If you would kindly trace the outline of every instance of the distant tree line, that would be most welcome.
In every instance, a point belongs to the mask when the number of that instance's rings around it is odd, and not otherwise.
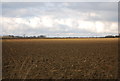
[[[110,35],[105,36],[105,38],[120,38],[120,34],[118,35],[114,35],[116,36]]]
[[[44,35],[34,36],[25,36],[25,34],[22,36],[18,36],[10,35],[2,36],[3,39],[7,39],[18,38],[49,38]],[[104,37],[51,37],[54,38],[120,38],[120,34],[118,35],[114,35],[116,36],[110,35],[108,35]]]
[[[3,39],[7,38],[11,39],[9,38],[46,38],[46,36],[45,35],[35,36],[24,36],[26,35],[20,36],[8,35],[4,36],[2,36]]]

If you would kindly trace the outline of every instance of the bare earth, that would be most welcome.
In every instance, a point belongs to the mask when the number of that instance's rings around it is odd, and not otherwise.
[[[8,79],[6,78],[13,79],[113,79],[117,78],[117,65],[118,45],[118,38],[83,38],[79,39],[8,39],[2,40],[2,47],[3,73],[3,79]]]

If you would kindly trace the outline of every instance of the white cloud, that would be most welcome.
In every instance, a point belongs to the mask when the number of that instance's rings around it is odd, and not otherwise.
[[[52,18],[48,16],[42,16],[41,18],[41,22],[43,26],[48,27],[53,27],[53,23],[54,23]]]
[[[105,24],[103,22],[97,21],[95,24],[96,32],[99,33],[104,33],[105,31]],[[111,31],[111,33],[112,33],[112,32]]]
[[[33,17],[25,19],[23,18],[14,18],[10,17],[12,18],[3,17],[3,32],[6,32],[6,34],[13,33],[11,32],[17,31],[21,31],[25,30],[29,31],[31,29],[32,31],[32,28],[35,33],[34,29],[35,30],[36,29],[40,29],[40,30],[42,29],[47,30],[47,33],[57,32],[59,33],[60,31],[65,32],[72,33],[71,30],[74,30],[74,32],[79,31],[79,32],[84,31],[90,32],[93,33],[116,33],[117,35],[117,27],[118,27],[116,22],[111,22],[113,23],[108,22],[96,21],[92,22],[94,21],[75,20],[74,18],[72,21],[72,18],[58,19],[55,17],[45,16],[41,16],[43,17]]]
[[[39,27],[40,23],[40,18],[34,17],[33,18],[27,19],[26,24],[30,27],[35,28]]]
[[[22,34],[26,33],[27,34],[36,34],[34,35],[43,34],[48,34],[52,36],[53,34],[50,33],[61,33],[61,35],[86,35],[89,33],[90,33],[96,36],[96,35],[100,34],[99,35],[117,34],[117,27],[118,29],[117,22],[117,7],[116,3],[69,3],[65,2],[67,3],[20,3],[22,4],[16,3],[4,3],[3,6],[3,34],[10,34],[19,35],[18,33]]]
[[[86,21],[78,21],[78,28],[82,30],[85,30],[90,32],[94,32],[95,31],[95,27],[94,24],[95,26],[94,22]]]

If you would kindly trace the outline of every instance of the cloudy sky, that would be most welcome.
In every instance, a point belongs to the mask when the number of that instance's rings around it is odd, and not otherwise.
[[[5,35],[21,35],[26,34],[27,36],[36,35],[36,36],[41,35],[45,35],[49,37],[58,36],[77,36],[81,37],[92,36],[99,36],[112,35],[116,35],[118,32],[118,3],[116,2],[33,2],[16,2],[18,3],[12,2],[8,2],[6,3],[2,3],[2,16],[0,16],[1,19],[2,17],[2,24],[0,24],[2,27],[2,34]]]

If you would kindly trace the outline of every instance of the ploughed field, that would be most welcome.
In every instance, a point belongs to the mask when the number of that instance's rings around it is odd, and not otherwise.
[[[117,66],[118,42],[118,38],[82,38],[80,39],[8,39],[2,40],[2,58],[3,62],[2,66],[3,70],[3,79],[113,79],[117,78]]]

